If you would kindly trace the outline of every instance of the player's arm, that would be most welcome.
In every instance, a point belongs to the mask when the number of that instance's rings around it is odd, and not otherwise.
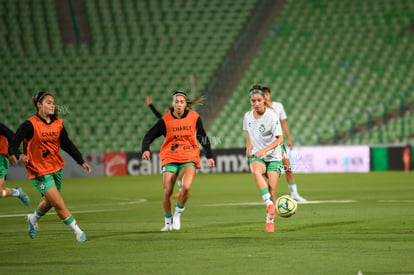
[[[291,150],[293,146],[290,135],[288,124],[286,120],[281,120],[280,123],[281,121],[281,126],[284,133],[287,139],[288,145]]]
[[[214,167],[215,165],[215,161],[214,161],[212,152],[211,148],[211,144],[207,135],[205,131],[200,117],[199,117],[197,121],[196,127],[197,131],[197,138],[200,144],[202,144],[203,147],[206,152],[206,157],[209,163],[210,167]]]
[[[60,142],[60,147],[72,157],[78,164],[82,166],[84,162],[81,152],[78,149],[73,143],[68,136],[68,134],[65,128],[66,127],[63,127],[60,134],[59,138]]]
[[[8,142],[9,145],[15,133],[9,128],[5,125],[0,123],[0,135],[1,135],[5,136]],[[13,154],[9,146],[8,151],[9,156],[8,157],[11,164],[17,164],[17,159]]]
[[[249,158],[251,154],[253,147],[250,136],[248,130],[248,123],[247,121],[248,113],[246,113],[243,120],[243,131],[246,131],[247,135],[246,136],[246,157]]]
[[[283,135],[279,135],[278,137],[277,135],[275,141],[271,143],[271,144],[264,148],[256,152],[255,155],[257,158],[261,158],[262,157],[269,151],[275,148],[283,143]]]
[[[206,158],[208,159],[212,159],[213,157],[212,151],[211,148],[211,144],[203,126],[200,116],[197,121],[196,127],[197,131],[197,139],[198,141],[203,147],[206,152]]]
[[[155,125],[150,129],[144,137],[141,146],[142,158],[146,160],[150,160],[150,144],[157,138],[162,135],[166,136],[166,127],[165,123],[163,119],[159,119]]]
[[[28,160],[27,156],[20,152],[19,147],[21,143],[24,139],[27,141],[31,140],[34,134],[34,129],[32,123],[26,119],[19,127],[16,132],[16,133],[12,138],[9,144],[9,150],[15,157],[21,161],[22,162],[27,164]]]
[[[150,104],[149,106],[152,112],[153,112],[156,117],[160,119],[162,116],[162,114],[155,108],[153,104]]]
[[[11,140],[13,137],[14,136],[14,132],[9,128],[5,125],[1,123],[0,124],[0,135],[1,135],[5,136],[8,142],[9,145],[11,141]],[[12,153],[9,147],[9,154],[13,154]]]
[[[162,115],[155,107],[152,103],[152,98],[148,96],[146,98],[146,102],[149,107],[156,117],[160,119],[162,116]]]
[[[243,131],[246,131],[246,157],[249,158],[252,153],[253,148],[252,141],[250,137],[250,135],[248,129],[248,114],[247,112],[244,116],[243,123]]]
[[[14,135],[14,132],[9,128],[5,125],[1,123],[0,124],[0,135],[4,135],[7,139],[9,143]]]
[[[284,107],[282,103],[279,103],[280,109],[279,118],[283,132],[287,139],[288,145],[290,148],[291,150],[293,146],[291,139],[291,138],[287,121],[287,116]]]
[[[247,131],[246,142],[246,157],[249,158],[251,154],[252,149],[252,145],[250,136],[248,132]]]

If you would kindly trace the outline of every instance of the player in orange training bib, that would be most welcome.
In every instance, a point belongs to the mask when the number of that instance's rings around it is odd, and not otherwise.
[[[142,157],[145,161],[150,159],[150,144],[161,135],[165,136],[160,152],[163,177],[163,185],[164,191],[163,204],[165,220],[165,225],[160,231],[181,230],[181,215],[184,210],[187,201],[190,195],[190,190],[196,173],[196,169],[200,169],[200,150],[197,141],[201,144],[206,151],[206,155],[208,162],[212,168],[215,164],[211,150],[211,145],[203,126],[201,119],[198,114],[190,109],[202,100],[202,97],[194,100],[188,99],[186,93],[182,91],[175,91],[173,94],[172,107],[171,111],[162,117],[148,132],[145,136],[142,143]],[[182,187],[173,216],[172,212],[172,197],[173,189],[177,176],[181,171],[182,177]]]
[[[21,162],[25,164],[28,175],[34,186],[41,194],[44,198],[33,213],[26,216],[30,238],[35,238],[38,227],[38,220],[42,217],[53,207],[61,220],[65,224],[75,232],[77,242],[82,242],[86,241],[86,237],[84,233],[80,228],[71,213],[66,207],[60,192],[62,179],[62,168],[64,163],[60,154],[60,147],[64,150],[80,165],[90,174],[91,168],[83,159],[82,155],[69,138],[67,133],[63,125],[63,120],[57,116],[57,109],[54,101],[54,97],[49,93],[42,91],[32,97],[32,101],[37,111],[36,115],[31,117],[21,124],[12,140],[10,147],[13,153]],[[18,150],[18,148],[23,140],[23,155]]]

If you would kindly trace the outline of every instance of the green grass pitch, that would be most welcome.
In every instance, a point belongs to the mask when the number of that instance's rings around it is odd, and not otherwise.
[[[64,179],[62,191],[66,204],[87,236],[88,242],[77,243],[74,235],[58,218],[53,212],[40,221],[37,239],[29,239],[24,215],[33,212],[41,198],[29,181],[6,182],[6,186],[22,186],[31,197],[32,203],[28,208],[15,198],[0,199],[0,274],[358,274],[414,274],[414,177],[412,173],[394,172],[375,172],[364,174],[297,174],[296,179],[301,195],[310,200],[323,202],[312,204],[299,204],[296,215],[290,218],[276,218],[274,233],[265,233],[265,207],[250,174],[200,174],[196,176],[191,195],[182,218],[182,231],[160,232],[163,222],[161,176],[136,176]],[[277,195],[289,194],[284,175],[278,183]]]

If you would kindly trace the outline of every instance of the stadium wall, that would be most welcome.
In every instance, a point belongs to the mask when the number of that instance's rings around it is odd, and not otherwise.
[[[328,173],[359,172],[363,173],[373,171],[404,170],[403,153],[407,147],[399,146],[387,147],[351,146],[305,146],[301,147],[296,147],[288,153],[294,173]],[[83,177],[129,175],[140,175],[161,174],[159,152],[152,152],[150,161],[141,160],[141,153],[133,152],[126,153],[122,152],[99,154],[88,154],[84,156],[85,160],[91,165],[93,173],[88,174],[68,155],[62,151],[62,156],[65,162],[63,173],[64,177]],[[234,173],[249,172],[249,166],[244,147],[235,149],[220,149],[214,150],[216,164],[216,168],[209,167],[206,157],[201,158],[201,168],[198,173]],[[8,180],[23,180],[28,178],[23,164],[19,163],[18,165],[11,166],[8,175]],[[414,170],[414,151],[411,146],[410,171]]]

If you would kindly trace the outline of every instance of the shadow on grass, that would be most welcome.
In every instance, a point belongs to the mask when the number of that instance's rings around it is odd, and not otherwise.
[[[151,235],[155,234],[161,236],[163,235],[169,238],[173,237],[174,235],[179,236],[185,234],[198,234],[197,238],[202,239],[206,237],[198,235],[201,234],[203,235],[208,234],[216,234],[220,233],[227,234],[232,234],[240,228],[253,225],[257,226],[258,222],[256,221],[254,222],[248,222],[226,223],[219,223],[200,226],[191,226],[185,227],[178,231],[161,232],[158,228],[154,230],[145,230],[123,231],[112,231],[108,232],[96,231],[95,232],[90,230],[87,233],[88,240],[95,240],[116,237],[124,237],[132,235]],[[225,239],[230,237],[221,237]],[[264,223],[263,228],[264,230]]]
[[[348,225],[357,224],[361,222],[359,221],[344,221],[342,222],[334,222],[314,223],[305,225],[297,226],[292,226],[292,228],[285,229],[284,231],[292,232],[296,231],[300,231],[310,229],[319,228],[323,228]]]

